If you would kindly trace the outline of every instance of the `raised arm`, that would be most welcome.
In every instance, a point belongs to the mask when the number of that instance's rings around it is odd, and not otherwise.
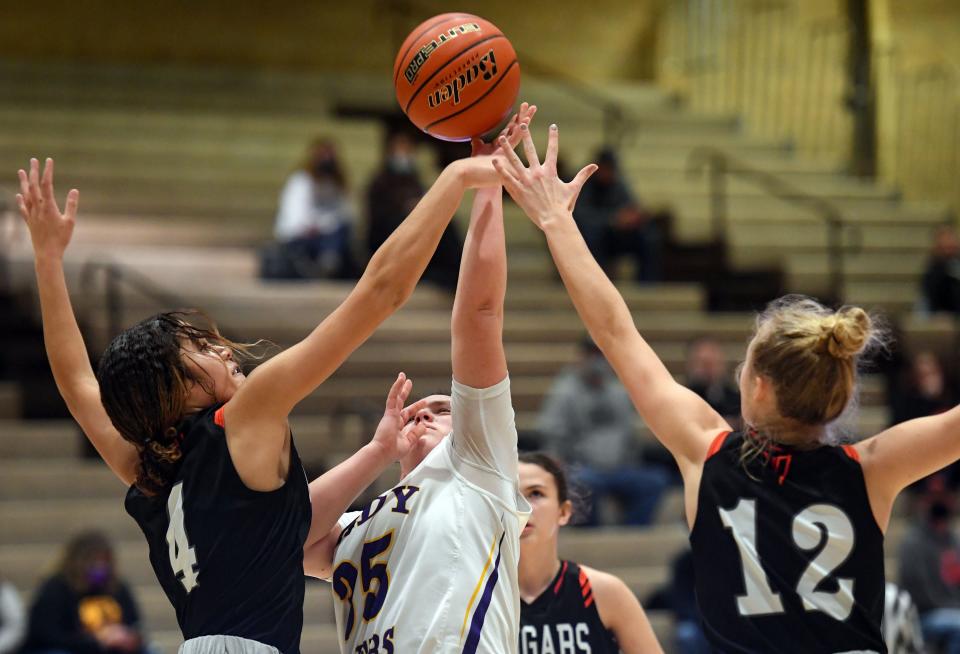
[[[452,316],[451,332],[453,377],[460,383],[475,388],[490,387],[504,379],[508,373],[502,339],[504,298],[507,278],[507,266],[503,220],[502,187],[498,186],[476,190],[461,262]],[[472,144],[473,156],[490,155],[497,147],[475,139]],[[535,110],[531,111],[524,105],[508,129],[508,134],[517,129],[517,117],[524,116],[526,127]]]
[[[244,481],[253,488],[270,489],[278,485],[278,462],[285,447],[288,432],[287,416],[295,405],[320,385],[388,317],[408,299],[434,251],[442,233],[460,202],[466,189],[494,184],[498,181],[489,156],[458,161],[447,167],[410,214],[373,256],[364,274],[347,298],[303,340],[258,367],[225,406],[224,417],[235,465]]]
[[[532,139],[527,133],[522,141],[530,167],[525,167],[509,147],[501,149],[508,162],[494,162],[509,193],[546,235],[549,249],[575,307],[591,336],[607,358],[626,387],[637,410],[658,438],[676,459],[685,479],[700,469],[711,440],[720,432],[730,429],[724,420],[701,398],[676,382],[653,350],[637,331],[626,303],[591,255],[573,220],[572,212],[579,190],[597,167],[592,164],[581,170],[572,182],[564,183],[557,177],[556,164],[559,135],[555,125],[551,125],[545,162],[541,165]]]
[[[101,403],[99,387],[69,299],[63,265],[63,257],[74,229],[80,193],[74,188],[68,194],[64,213],[60,212],[53,192],[54,161],[47,158],[41,180],[38,160],[31,159],[29,173],[19,170],[21,193],[17,195],[18,207],[28,226],[34,251],[34,261],[40,301],[45,349],[58,389],[74,419],[114,473],[128,486],[136,481],[139,457],[134,445],[122,438],[109,419]]]
[[[453,449],[460,457],[502,478],[515,480],[517,473],[517,436],[502,338],[507,269],[501,188],[479,190],[475,198],[462,259],[452,319],[452,361],[454,382],[452,391]],[[515,147],[537,109],[524,103],[519,113],[501,135],[508,147]],[[473,143],[473,156],[481,157],[498,150],[498,143],[487,144],[475,139]]]
[[[960,405],[944,413],[912,420],[898,424],[873,437],[857,443],[854,447],[859,455],[873,511],[878,523],[882,529],[886,529],[893,503],[900,492],[909,485],[960,459]]]

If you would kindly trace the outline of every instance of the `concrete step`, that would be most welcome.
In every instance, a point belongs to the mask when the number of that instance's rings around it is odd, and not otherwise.
[[[81,456],[83,437],[78,427],[71,421],[26,421],[10,418],[0,419],[0,459],[72,459]],[[5,496],[0,493],[0,498]]]
[[[0,381],[0,420],[18,419],[21,414],[21,390],[19,384],[14,382]]]

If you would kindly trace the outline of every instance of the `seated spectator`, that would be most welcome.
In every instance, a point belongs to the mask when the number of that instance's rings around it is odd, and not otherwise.
[[[627,256],[633,258],[636,265],[636,280],[646,283],[662,280],[661,261],[662,238],[659,227],[652,214],[640,205],[633,196],[620,171],[616,156],[611,149],[603,149],[595,156],[598,169],[583,186],[574,209],[574,218],[592,254],[609,275],[611,265],[618,256]]]
[[[416,167],[415,156],[416,146],[410,135],[404,131],[397,131],[388,135],[385,141],[382,166],[370,183],[367,190],[368,223],[367,230],[367,247],[369,255],[375,252],[418,203],[424,192]],[[423,275],[424,279],[452,292],[456,289],[462,246],[462,242],[455,223],[451,222],[442,236],[436,250]]]
[[[686,386],[700,396],[735,429],[740,425],[740,395],[727,364],[726,356],[719,342],[709,337],[702,337],[691,342],[687,351],[686,374]]]
[[[264,255],[262,276],[266,278],[352,278],[357,275],[351,248],[355,214],[348,196],[345,177],[333,142],[319,138],[311,144],[304,164],[288,178],[282,191],[274,230],[277,246]]]
[[[942,489],[934,487],[926,493],[922,501],[923,510],[908,529],[900,547],[898,580],[900,587],[909,593],[919,613],[924,641],[929,645],[939,646],[948,654],[960,654],[960,540],[949,524],[955,511],[954,497]]]
[[[143,635],[139,627],[139,611],[129,588],[116,574],[112,546],[101,532],[92,531],[77,535],[67,543],[58,570],[39,587],[30,610],[28,636],[24,651],[28,654],[146,654]]]
[[[638,417],[626,390],[616,377],[603,355],[592,341],[586,339],[581,344],[581,360],[560,372],[546,398],[538,422],[544,447],[564,459],[579,464],[572,470],[575,481],[588,492],[586,524],[592,526],[599,524],[598,501],[609,495],[620,501],[624,508],[624,523],[634,525],[650,524],[662,493],[670,482],[670,474],[662,468],[641,465],[638,461],[636,424]]]
[[[953,225],[942,225],[935,230],[930,257],[922,279],[922,309],[931,313],[945,312],[956,313],[960,312],[960,240]]]
[[[892,399],[893,424],[921,417],[938,414],[953,408],[956,404],[955,395],[947,379],[943,364],[937,355],[930,351],[925,350],[917,353],[910,358],[908,367],[903,381]]]
[[[23,604],[15,587],[0,574],[0,654],[13,654],[18,651],[26,631],[26,617]]]

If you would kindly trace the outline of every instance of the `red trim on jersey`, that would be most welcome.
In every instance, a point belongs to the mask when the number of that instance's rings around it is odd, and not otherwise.
[[[592,593],[592,591],[584,600],[584,606],[585,608],[589,608],[594,602],[594,597]]]
[[[221,407],[215,412],[214,417],[214,423],[222,428],[225,428],[224,416],[223,412],[225,407]]]
[[[848,457],[859,463],[860,461],[859,453],[857,451],[854,446],[848,445],[843,445],[842,448]]]
[[[563,561],[562,564],[561,570],[556,583],[553,590],[555,594],[559,594],[565,574],[567,570],[568,565],[567,561]]]
[[[722,447],[724,443],[727,436],[732,432],[727,431],[725,432],[721,432],[712,442],[708,450],[707,455],[705,460],[710,458],[718,452]]]

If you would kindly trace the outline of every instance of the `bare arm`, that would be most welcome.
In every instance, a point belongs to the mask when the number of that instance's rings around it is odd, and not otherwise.
[[[502,186],[478,189],[475,195],[461,263],[452,317],[452,358],[453,376],[459,383],[475,388],[488,388],[502,381],[507,375],[507,366],[502,339],[505,295],[507,282],[507,260],[503,219]],[[536,112],[537,107],[524,103],[500,136],[509,144],[515,146],[525,132]],[[497,151],[498,143],[485,144],[479,138],[472,141],[472,157],[488,157]]]
[[[590,580],[601,621],[614,635],[621,651],[625,654],[654,654],[663,652],[645,612],[634,594],[622,580],[610,574],[589,568],[583,567]]]
[[[304,575],[320,579],[328,579],[332,576],[333,568],[333,559],[337,542],[343,529],[336,523],[329,532],[317,541],[305,547],[304,552]]]
[[[503,220],[502,193],[500,188],[478,189],[475,197],[461,264],[452,317],[452,365],[454,378],[459,382],[475,388],[487,388],[506,378],[507,368],[502,339],[504,299],[507,269]]]
[[[893,503],[899,493],[910,484],[960,459],[960,406],[944,413],[912,420],[894,426],[877,435],[856,444],[855,448],[860,457],[871,503],[877,521],[882,529],[886,529]]]
[[[55,200],[53,187],[54,161],[47,158],[42,179],[39,179],[39,162],[32,158],[29,173],[19,171],[21,191],[17,198],[19,209],[29,228],[35,256],[35,269],[39,292],[45,349],[58,389],[74,419],[117,477],[128,486],[136,481],[139,459],[136,448],[120,436],[102,406],[99,387],[69,298],[63,267],[63,255],[73,233],[79,197],[78,191],[72,189],[68,195],[65,211],[61,214]]]
[[[570,184],[564,184],[555,174],[559,131],[551,125],[546,160],[541,166],[531,138],[525,135],[524,144],[530,167],[526,169],[512,151],[503,150],[509,162],[506,166],[496,163],[508,192],[546,234],[549,249],[564,283],[580,317],[627,389],[640,415],[678,462],[685,479],[691,479],[702,464],[711,440],[720,432],[731,428],[703,399],[676,382],[653,350],[637,331],[626,303],[591,255],[572,218],[572,209],[581,186],[596,168],[592,165],[584,168]]]
[[[407,218],[373,256],[365,272],[350,295],[305,339],[258,367],[225,406],[224,416],[235,464],[244,482],[253,488],[267,490],[278,487],[277,463],[287,442],[287,416],[295,405],[320,385],[388,317],[408,299],[434,251],[442,233],[460,202],[466,188],[491,184],[496,181],[489,157],[455,162],[446,168]]]
[[[349,458],[310,483],[309,488],[312,510],[311,528],[305,544],[305,551],[327,535],[357,496],[371,484],[391,465],[404,455],[425,431],[424,425],[415,425],[405,436],[402,432],[407,420],[419,410],[420,404],[416,403],[407,409],[403,408],[412,388],[412,382],[401,372],[389,392],[384,413],[372,441]]]

